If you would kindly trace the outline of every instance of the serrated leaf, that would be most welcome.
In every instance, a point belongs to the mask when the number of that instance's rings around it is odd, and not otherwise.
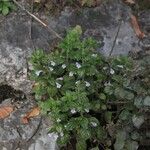
[[[130,115],[130,112],[127,110],[123,110],[119,116],[120,119],[123,120],[128,120]]]
[[[114,149],[117,150],[123,150],[123,148],[125,144],[126,136],[126,132],[124,131],[120,131],[122,130],[118,131],[116,137],[116,141],[114,145]]]
[[[112,112],[108,112],[110,111],[106,112],[105,113],[105,121],[108,123],[110,123],[112,118]]]
[[[135,127],[140,128],[140,127],[144,122],[144,116],[140,116],[134,115],[133,114],[132,121]]]
[[[146,106],[150,106],[150,96],[147,96],[144,100],[143,105]]]
[[[139,146],[137,142],[135,141],[128,141],[126,144],[126,146],[127,150],[137,150]]]
[[[93,148],[89,150],[99,150],[99,148],[97,147]]]
[[[76,144],[76,149],[79,150],[86,150],[87,144],[86,146],[86,141],[82,139],[78,139],[78,142]]]

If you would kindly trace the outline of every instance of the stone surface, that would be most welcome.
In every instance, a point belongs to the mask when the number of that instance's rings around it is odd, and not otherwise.
[[[23,125],[20,121],[21,116],[28,112],[34,105],[35,107],[35,102],[28,98],[28,94],[30,94],[32,86],[32,82],[28,78],[28,73],[29,67],[28,60],[34,50],[38,48],[42,48],[46,51],[50,51],[55,45],[59,40],[55,35],[51,33],[44,27],[32,19],[32,22],[30,17],[21,10],[17,10],[19,11],[12,13],[5,17],[0,16],[0,81],[0,85],[5,84],[9,85],[13,88],[21,91],[26,95],[27,99],[24,100],[9,117],[3,120],[0,120],[0,150],[53,150],[57,149],[56,146],[56,135],[47,134],[50,123],[46,119],[42,119],[41,123],[41,116],[36,117],[30,120],[29,124]],[[107,56],[112,55],[121,55],[119,54],[127,55],[129,51],[136,50],[140,51],[142,47],[148,49],[149,45],[149,24],[148,13],[144,12],[139,15],[139,19],[144,28],[143,30],[145,31],[147,36],[143,41],[139,41],[134,32],[130,23],[130,16],[131,12],[130,8],[125,5],[118,0],[109,0],[107,4],[106,2],[99,7],[93,8],[84,8],[81,10],[74,10],[68,7],[64,9],[59,16],[45,16],[41,15],[40,17],[48,22],[48,26],[53,28],[56,31],[63,37],[66,33],[66,29],[80,24],[83,29],[84,37],[92,36],[97,40],[100,45],[98,49],[100,52]],[[9,98],[0,105],[9,104],[13,101]],[[15,102],[12,104],[16,106]]]
[[[57,16],[41,16],[42,19],[48,21],[48,26],[53,28],[56,32],[57,31],[62,37],[68,28],[76,26],[78,24],[83,28],[84,34],[87,37],[92,36],[100,43],[100,47],[97,49],[107,56],[111,53],[113,55],[126,54],[134,49],[139,49],[138,44],[138,40],[131,26],[130,21],[130,16],[131,10],[124,4],[117,0],[110,0],[109,2],[99,6],[95,8],[85,8],[81,10],[74,10],[70,8],[65,8],[65,10],[61,12],[61,14]],[[26,93],[30,93],[31,87],[30,83],[27,79],[28,68],[27,61],[34,49],[41,48],[49,52],[58,40],[56,36],[48,31],[47,29],[35,21],[31,21],[31,17],[25,14],[22,10],[11,14],[4,18],[0,24],[0,60],[1,58],[0,67],[0,83],[6,82],[11,85],[16,89],[21,89]]]

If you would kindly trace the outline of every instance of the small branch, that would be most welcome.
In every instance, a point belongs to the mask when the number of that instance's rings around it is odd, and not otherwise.
[[[32,139],[34,139],[32,138],[36,135],[40,128],[42,123],[42,117],[41,115],[38,126],[37,127],[31,136],[27,141],[28,142]]]
[[[121,20],[120,20],[118,28],[114,41],[110,52],[109,55],[110,57],[112,55],[116,42],[118,35],[120,31],[121,25]]]
[[[57,32],[52,29],[53,28],[48,27],[48,25],[46,24],[40,19],[33,14],[27,10],[15,0],[13,0],[14,3],[23,10],[29,15],[42,25],[48,29],[49,31],[50,32],[54,34],[55,34],[55,36],[62,40],[63,39]]]

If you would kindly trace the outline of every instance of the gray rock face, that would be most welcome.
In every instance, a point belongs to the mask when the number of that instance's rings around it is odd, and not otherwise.
[[[51,27],[62,36],[68,28],[76,26],[78,23],[83,29],[85,37],[93,36],[100,44],[98,50],[107,56],[111,54],[114,55],[126,54],[134,49],[138,49],[138,40],[131,26],[130,21],[130,9],[125,5],[119,1],[115,0],[111,1],[95,8],[85,8],[79,11],[66,8],[60,15],[55,17],[45,16],[41,16],[42,19],[47,19],[49,27]],[[28,58],[34,50],[36,48],[41,48],[48,51],[53,47],[58,40],[56,36],[51,33],[45,28],[38,23],[34,21],[31,22],[31,18],[21,11],[18,12],[11,14],[1,22],[0,27],[0,60],[1,58],[0,67],[0,83],[4,83],[2,82],[5,81],[16,89],[21,89],[27,93],[29,93],[31,89],[30,81],[27,80],[27,64]]]
[[[62,36],[64,36],[66,29],[80,24],[83,29],[84,37],[92,36],[98,41],[100,45],[98,49],[100,52],[107,56],[112,55],[121,55],[119,54],[127,55],[129,51],[136,49],[141,49],[138,44],[139,40],[135,35],[130,23],[130,9],[125,5],[118,0],[111,0],[107,3],[105,3],[98,7],[94,8],[85,8],[81,10],[74,10],[70,8],[66,8],[59,16],[41,16],[42,19],[47,20],[49,28],[51,27]],[[26,95],[30,94],[32,86],[32,82],[28,78],[28,70],[29,68],[28,59],[33,51],[37,48],[41,48],[46,51],[50,51],[55,45],[59,40],[56,36],[51,33],[45,28],[35,21],[33,20],[31,23],[31,18],[24,13],[20,10],[5,17],[0,16],[1,19],[0,24],[0,85],[3,84],[11,85],[15,89],[23,91]],[[0,120],[0,150],[46,150],[56,150],[56,135],[47,134],[50,124],[43,120],[41,124],[40,116],[32,119],[28,125],[23,125],[20,121],[21,115],[25,114],[31,108],[35,106],[35,102],[28,99],[20,105],[20,108],[14,111],[11,116],[3,120]],[[145,30],[149,28],[145,26]],[[143,19],[140,21],[144,23]],[[35,130],[36,134],[34,135]],[[147,20],[148,18],[144,19]]]

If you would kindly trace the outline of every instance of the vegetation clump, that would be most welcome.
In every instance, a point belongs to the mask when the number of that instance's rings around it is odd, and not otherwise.
[[[142,107],[148,108],[150,104],[150,98],[147,91],[147,86],[144,88],[146,93],[142,95],[142,91],[139,94],[139,90],[143,90],[140,86],[143,84],[134,78],[132,61],[129,57],[121,56],[114,58],[105,58],[99,53],[95,51],[97,44],[92,38],[86,38],[88,39],[81,38],[82,32],[80,26],[76,26],[73,30],[69,30],[67,35],[59,45],[57,50],[54,51],[49,54],[45,54],[42,50],[38,50],[32,55],[31,62],[33,66],[31,77],[35,82],[34,90],[36,99],[43,112],[51,117],[53,121],[53,126],[49,131],[56,133],[58,136],[57,140],[61,148],[66,147],[70,150],[72,149],[83,150],[89,149],[98,150],[99,148],[104,149],[112,149],[112,147],[117,150],[121,150],[125,149],[132,150],[137,148],[140,137],[138,130],[144,121],[144,117],[140,111]],[[145,103],[140,99],[146,98]],[[132,83],[136,81],[137,85]]]
[[[0,3],[0,13],[2,13],[4,15],[8,15],[8,14],[11,10],[15,9],[15,6],[12,1],[6,0],[1,0]]]

